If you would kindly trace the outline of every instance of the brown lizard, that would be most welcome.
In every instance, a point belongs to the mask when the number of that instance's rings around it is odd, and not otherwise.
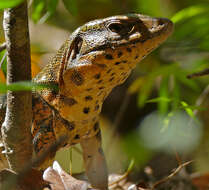
[[[52,84],[57,86],[59,90],[49,89],[33,92],[33,113],[32,130],[34,150],[35,154],[38,155],[49,147],[51,144],[64,135],[67,135],[67,139],[63,144],[63,148],[78,143],[80,143],[83,150],[83,154],[87,176],[93,187],[103,189],[107,189],[108,184],[107,180],[108,174],[105,159],[101,145],[101,137],[99,125],[99,115],[101,111],[102,105],[105,99],[115,86],[122,84],[127,78],[132,70],[140,61],[163,42],[171,34],[173,27],[172,22],[167,19],[161,18],[153,18],[138,14],[130,14],[126,15],[116,16],[96,20],[89,22],[75,30],[66,42],[65,42],[51,61],[32,81],[43,84]],[[38,167],[44,169],[50,165],[55,155],[55,151]],[[1,116],[0,120],[2,125],[5,111],[1,111]]]

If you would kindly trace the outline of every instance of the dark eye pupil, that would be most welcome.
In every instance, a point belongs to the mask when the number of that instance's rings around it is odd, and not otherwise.
[[[123,28],[122,25],[123,24],[115,23],[113,24],[111,24],[110,23],[109,28],[112,32],[119,33],[121,32]]]

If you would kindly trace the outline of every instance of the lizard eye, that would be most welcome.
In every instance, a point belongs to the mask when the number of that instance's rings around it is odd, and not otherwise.
[[[110,23],[108,27],[110,31],[116,33],[120,35],[123,35],[128,34],[133,31],[134,27],[134,26],[133,24],[121,23]]]
[[[121,32],[123,29],[123,25],[120,23],[113,23],[108,26],[108,27],[112,32],[117,33],[121,33]]]

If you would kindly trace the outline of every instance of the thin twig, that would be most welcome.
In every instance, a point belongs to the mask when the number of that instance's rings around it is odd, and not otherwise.
[[[180,172],[181,169],[193,162],[193,160],[186,162],[178,166],[173,173],[172,173],[168,176],[160,180],[155,183],[154,184],[151,189],[152,190],[154,190],[156,187],[157,186],[163,183],[164,183],[169,180],[173,177],[179,172]]]
[[[6,42],[5,42],[1,44],[0,47],[0,52],[6,49]]]
[[[209,75],[209,68],[203,70],[199,72],[198,72],[188,75],[187,74],[187,78],[189,78],[189,79],[202,76]]]

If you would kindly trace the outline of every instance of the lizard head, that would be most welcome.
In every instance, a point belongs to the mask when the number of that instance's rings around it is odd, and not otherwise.
[[[62,116],[71,120],[70,116],[72,116],[78,120],[82,118],[87,120],[90,116],[93,118],[100,113],[103,101],[114,87],[124,82],[127,78],[134,67],[147,55],[167,39],[167,38],[172,32],[173,26],[172,22],[167,19],[161,18],[153,18],[137,14],[131,14],[127,15],[115,16],[89,22],[77,29],[63,45],[52,60],[36,77],[33,81],[40,83],[51,83],[59,85],[59,91],[55,92],[52,90],[44,90],[40,92],[43,98],[51,105],[62,112]],[[76,111],[81,109],[81,112]]]
[[[163,18],[151,18],[151,17],[138,14],[131,14],[127,15],[115,16],[89,22],[77,29],[71,36],[71,43],[67,52],[65,64],[63,71],[64,82],[66,82],[72,86],[83,86],[88,89],[88,84],[94,86],[97,84],[105,86],[107,84],[112,87],[124,82],[130,73],[131,70],[147,55],[162,43],[172,33],[173,25],[170,20]]]

